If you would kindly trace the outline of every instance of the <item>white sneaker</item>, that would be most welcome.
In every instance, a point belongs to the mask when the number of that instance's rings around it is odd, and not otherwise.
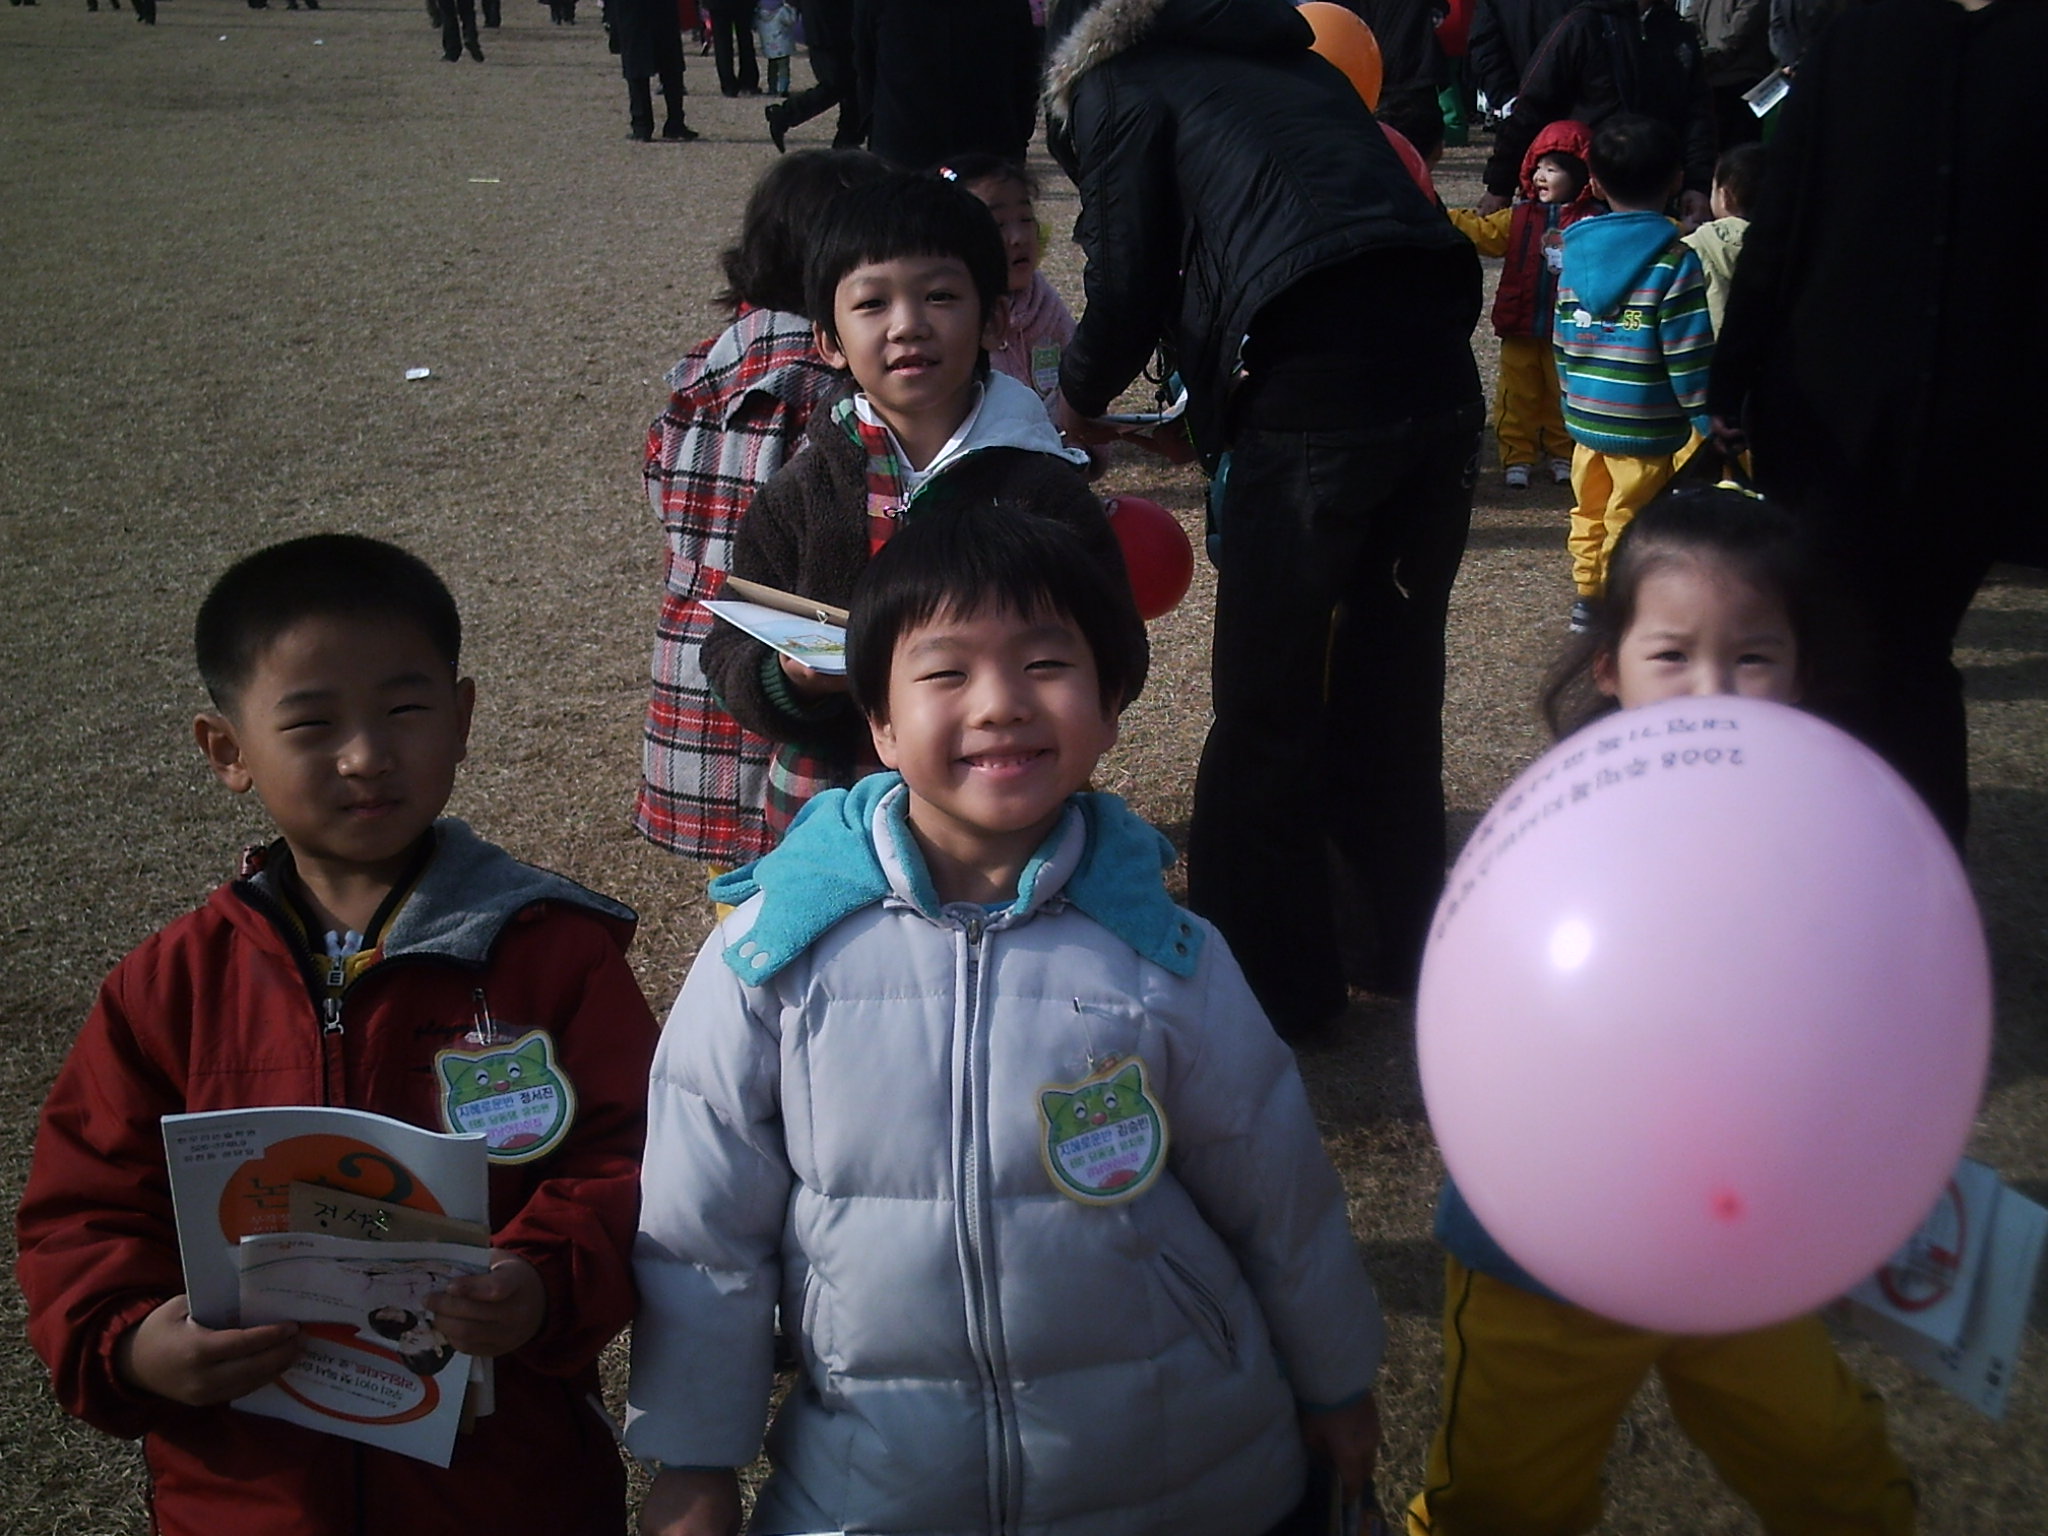
[[[1522,490],[1529,488],[1532,476],[1532,466],[1526,463],[1514,463],[1506,466],[1504,472],[1504,482],[1509,489]]]
[[[1549,470],[1553,484],[1563,485],[1570,483],[1572,470],[1572,460],[1568,458],[1554,457],[1549,461]]]

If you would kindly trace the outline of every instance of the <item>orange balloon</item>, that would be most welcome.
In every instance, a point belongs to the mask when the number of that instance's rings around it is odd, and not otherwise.
[[[1381,93],[1384,66],[1377,40],[1367,23],[1354,12],[1329,0],[1310,0],[1298,6],[1299,13],[1309,22],[1315,34],[1312,50],[1332,62],[1345,74],[1369,108],[1376,110]]]

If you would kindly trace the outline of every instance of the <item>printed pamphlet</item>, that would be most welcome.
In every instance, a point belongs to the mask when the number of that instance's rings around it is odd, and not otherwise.
[[[1928,1219],[1886,1265],[1830,1308],[1828,1313],[1995,1420],[2002,1417],[2048,1233],[2048,1210],[2001,1184],[1993,1169],[1965,1158]]]
[[[294,1422],[446,1466],[465,1410],[487,1412],[488,1380],[471,1383],[473,1362],[440,1337],[422,1300],[460,1274],[481,1272],[488,1264],[488,1166],[484,1136],[441,1134],[368,1112],[322,1107],[273,1107],[165,1116],[163,1129],[187,1288],[194,1319],[210,1327],[250,1326],[269,1321],[298,1321],[309,1341],[302,1359],[276,1381],[235,1401],[238,1409]]]

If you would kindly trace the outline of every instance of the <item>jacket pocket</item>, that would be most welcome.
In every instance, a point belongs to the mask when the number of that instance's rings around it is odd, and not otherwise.
[[[1160,1254],[1166,1277],[1166,1289],[1185,1316],[1224,1363],[1236,1364],[1237,1340],[1227,1310],[1221,1300],[1197,1272],[1170,1251],[1162,1248]]]
[[[829,1335],[831,1324],[829,1300],[815,1268],[807,1268],[801,1286],[796,1337],[790,1341],[798,1364],[814,1390],[826,1401],[836,1401],[835,1372],[831,1364],[834,1345]]]

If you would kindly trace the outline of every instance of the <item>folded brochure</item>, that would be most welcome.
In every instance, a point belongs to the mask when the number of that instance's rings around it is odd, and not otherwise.
[[[296,1423],[446,1466],[466,1405],[485,1412],[488,1384],[470,1391],[472,1361],[439,1339],[421,1299],[461,1273],[481,1272],[488,1258],[488,1168],[484,1136],[440,1134],[369,1112],[323,1107],[270,1107],[166,1116],[163,1129],[186,1284],[194,1319],[210,1327],[250,1326],[265,1321],[298,1321],[307,1340],[304,1355],[277,1380],[235,1401],[238,1409]],[[404,1237],[406,1230],[401,1210],[427,1218]]]

